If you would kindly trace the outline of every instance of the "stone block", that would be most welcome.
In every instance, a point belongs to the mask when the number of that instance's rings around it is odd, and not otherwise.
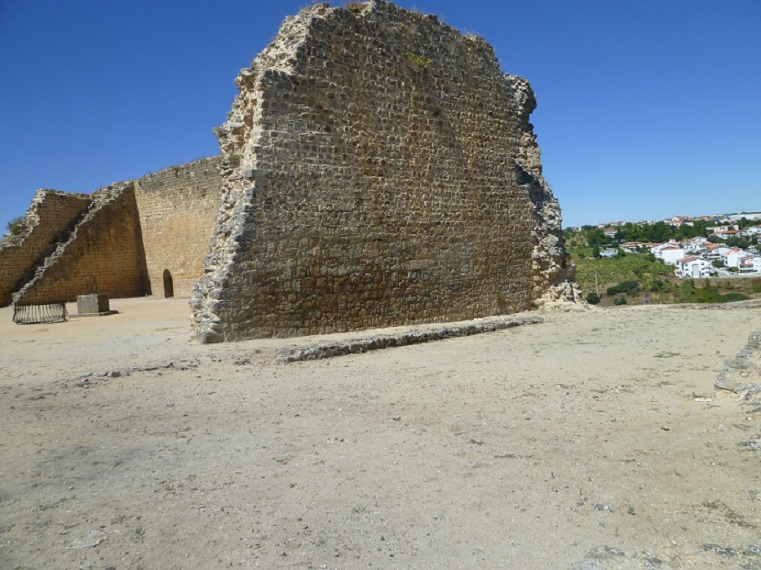
[[[94,294],[77,295],[77,310],[79,314],[89,314],[110,312],[109,296],[105,293],[92,293]]]

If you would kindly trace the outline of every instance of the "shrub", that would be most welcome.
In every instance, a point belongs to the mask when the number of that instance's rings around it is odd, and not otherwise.
[[[655,279],[652,283],[650,287],[650,292],[667,292],[671,290],[671,285],[668,281],[664,281],[660,279]]]
[[[750,298],[746,295],[741,293],[731,292],[720,296],[720,302],[724,303],[727,302],[731,302],[747,300]]]
[[[597,293],[593,292],[590,292],[586,297],[587,304],[588,303],[594,305],[598,304],[600,301],[600,297]]]
[[[624,293],[628,295],[633,295],[639,292],[639,285],[637,281],[631,280],[626,280],[621,282],[617,285],[607,289],[607,293],[610,297],[620,293]]]
[[[624,297],[619,297],[621,298],[616,298],[613,303],[613,304],[617,306],[629,304],[627,303],[627,299]]]
[[[7,232],[11,235],[16,236],[21,235],[25,231],[26,227],[26,221],[24,217],[17,217],[7,222]]]
[[[721,303],[748,300],[748,296],[742,293],[734,292],[723,294],[719,293],[716,287],[708,285],[702,288],[696,288],[693,281],[691,280],[682,285],[679,297],[679,302],[698,303]]]

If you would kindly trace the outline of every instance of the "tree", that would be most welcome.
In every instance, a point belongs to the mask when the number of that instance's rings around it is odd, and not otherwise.
[[[588,245],[592,247],[597,246],[604,244],[607,240],[603,230],[600,228],[595,228],[584,233]]]
[[[744,249],[750,246],[752,242],[750,240],[734,236],[727,239],[726,244],[730,247],[735,247],[739,248]]]

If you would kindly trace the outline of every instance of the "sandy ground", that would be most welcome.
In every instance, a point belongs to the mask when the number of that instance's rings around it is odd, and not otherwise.
[[[733,394],[714,393],[713,382],[725,359],[742,349],[750,333],[761,328],[761,309],[692,309],[672,307],[627,307],[545,317],[546,322],[488,334],[318,361],[285,364],[275,360],[275,348],[316,339],[266,340],[207,346],[189,341],[186,300],[111,300],[120,314],[53,325],[12,325],[10,309],[0,309],[0,566],[9,569],[421,568],[569,569],[668,568],[761,569],[761,451],[749,443],[761,439],[761,412]]]

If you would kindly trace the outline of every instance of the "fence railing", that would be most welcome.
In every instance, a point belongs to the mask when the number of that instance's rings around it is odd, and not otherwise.
[[[68,314],[66,308],[65,302],[52,302],[43,304],[25,303],[14,303],[13,308],[13,322],[17,324],[46,324],[62,322],[66,321]]]

